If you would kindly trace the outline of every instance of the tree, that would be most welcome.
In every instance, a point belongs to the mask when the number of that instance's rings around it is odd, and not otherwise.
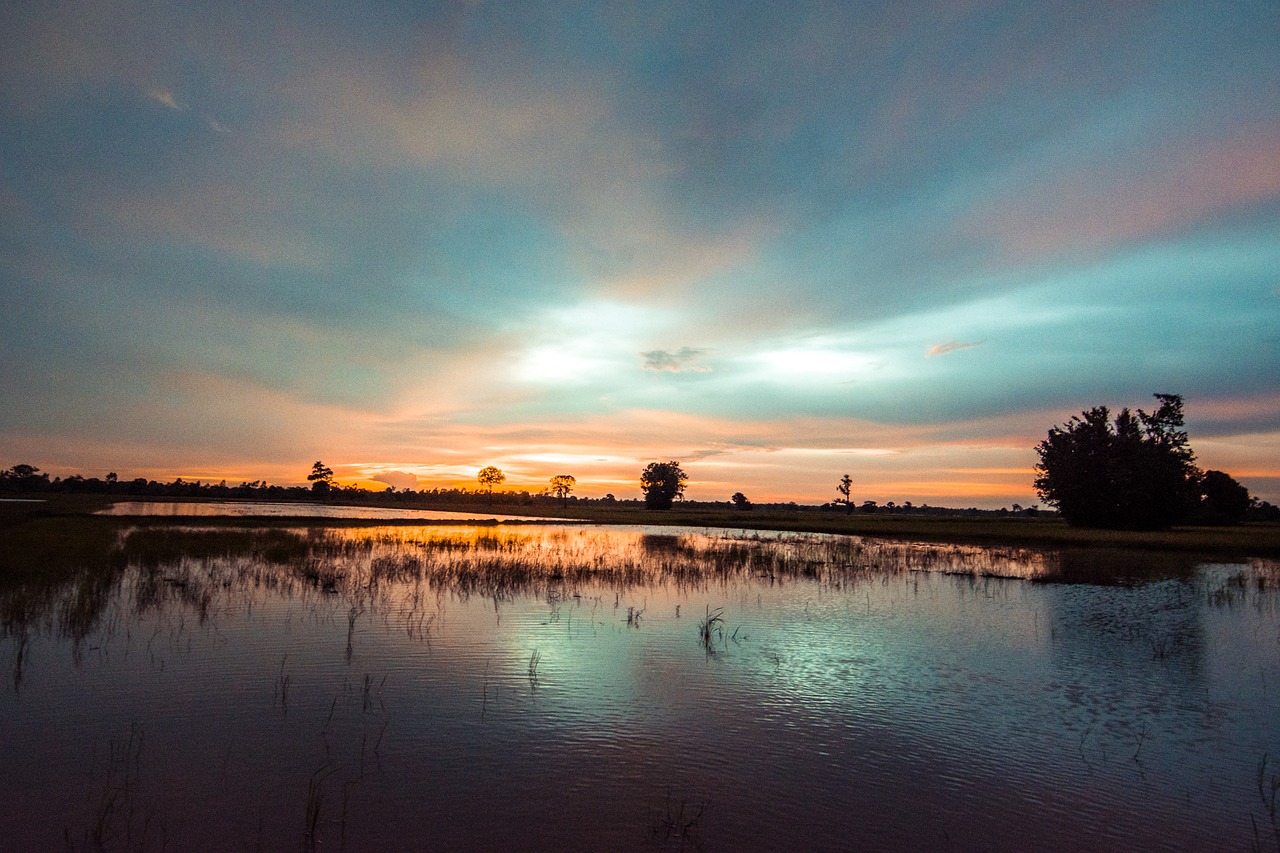
[[[752,509],[752,505],[749,499],[741,492],[736,492],[732,495],[731,500],[737,510],[747,511]]]
[[[851,500],[851,494],[852,480],[849,474],[845,473],[841,478],[837,487],[838,492],[842,497],[836,501],[845,505],[847,513],[852,513],[853,507]]]
[[[682,499],[687,475],[681,468],[679,462],[673,460],[665,463],[655,462],[649,464],[641,474],[641,486],[647,508],[665,510],[670,508],[674,500]]]
[[[1251,504],[1251,498],[1246,488],[1225,472],[1214,470],[1205,471],[1200,480],[1200,492],[1202,496],[1200,514],[1203,520],[1212,524],[1235,524],[1242,521]]]
[[[334,473],[331,469],[324,465],[322,461],[317,460],[314,464],[311,472],[307,477],[308,481],[312,482],[312,491],[318,494],[325,494],[329,492],[333,485],[333,479]]]
[[[493,488],[502,484],[506,480],[506,476],[501,470],[494,466],[487,466],[479,471],[477,477],[479,483],[487,489],[489,503],[492,503],[492,496]]]
[[[1101,405],[1072,418],[1065,427],[1051,427],[1047,438],[1036,447],[1039,458],[1034,486],[1043,501],[1056,506],[1067,522],[1074,526],[1116,529],[1165,529],[1186,520],[1199,500],[1200,474],[1183,428],[1182,399],[1179,395],[1155,394],[1160,405],[1152,415],[1138,409],[1136,416],[1126,407],[1111,422],[1108,408]]]
[[[562,506],[567,507],[567,499],[574,489],[576,482],[576,478],[571,475],[563,474],[561,475],[556,475],[550,478],[550,490],[554,495],[562,500]]]
[[[27,464],[16,464],[6,471],[0,472],[0,489],[7,491],[17,491],[26,492],[47,490],[51,485],[48,474],[40,472],[37,467]]]

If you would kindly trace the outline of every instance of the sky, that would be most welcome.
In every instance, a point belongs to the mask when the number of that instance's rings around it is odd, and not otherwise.
[[[650,2],[43,2],[0,3],[0,468],[26,462],[52,474],[301,483],[319,458],[344,482],[379,488],[475,486],[480,467],[500,466],[510,487],[540,491],[556,473],[576,476],[578,496],[639,497],[639,471],[650,461],[680,460],[691,499],[826,502],[848,472],[855,500],[980,507],[1034,504],[1035,446],[1051,427],[1094,405],[1154,408],[1153,392],[1181,394],[1199,466],[1230,472],[1256,496],[1280,504],[1280,4],[1264,2]]]

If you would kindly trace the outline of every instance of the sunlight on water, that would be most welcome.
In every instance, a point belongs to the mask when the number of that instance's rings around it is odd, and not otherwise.
[[[369,519],[442,520],[474,521],[483,519],[498,521],[519,521],[554,520],[536,517],[501,515],[484,512],[461,512],[438,510],[402,509],[372,506],[353,506],[302,502],[230,501],[119,501],[97,513],[112,516],[187,517],[262,517],[266,518],[303,517],[342,519]]]
[[[52,582],[0,586],[6,690],[0,700],[8,843],[23,848],[629,849],[1193,849],[1276,845],[1280,833],[1266,797],[1280,762],[1280,568],[1273,562],[1188,567],[1172,558],[1161,575],[1141,556],[1142,580],[1118,585],[1044,582],[1128,558],[906,543],[838,536],[505,525],[498,527],[423,526],[317,530],[133,529],[95,569]]]

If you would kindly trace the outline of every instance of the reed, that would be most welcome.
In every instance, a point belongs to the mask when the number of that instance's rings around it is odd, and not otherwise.
[[[309,851],[317,849],[319,845],[318,828],[324,801],[324,792],[323,787],[325,780],[337,772],[338,768],[327,762],[312,774],[309,781],[305,812],[304,834],[303,839],[305,849]]]
[[[306,588],[345,599],[348,619],[347,654],[353,656],[357,621],[371,600],[392,585],[407,584],[424,594],[479,595],[499,603],[529,594],[553,601],[570,600],[588,585],[624,590],[656,583],[693,591],[747,577],[775,583],[803,580],[840,590],[876,579],[925,572],[956,574],[972,578],[1009,577],[1041,581],[1081,580],[1130,584],[1158,577],[1190,577],[1199,564],[1191,555],[1110,549],[1101,551],[1039,551],[1014,545],[990,546],[802,534],[658,534],[547,527],[457,529],[434,527],[386,526],[359,528],[188,528],[171,525],[122,528],[93,564],[56,573],[17,572],[18,582],[0,571],[0,631],[20,639],[24,628],[57,613],[64,635],[81,639],[94,631],[106,602],[130,569],[136,570],[135,595],[139,610],[156,607],[176,596],[204,620],[222,588],[238,582],[284,591]],[[401,611],[405,630],[412,638],[428,641],[433,617],[417,606]],[[1248,571],[1261,592],[1280,575],[1280,567],[1259,559]],[[1243,581],[1214,594],[1216,603],[1227,605],[1248,591]],[[628,627],[638,627],[644,609],[632,607],[626,614]]]
[[[1260,761],[1257,772],[1257,791],[1271,828],[1276,850],[1280,852],[1280,814],[1278,810],[1277,797],[1280,792],[1280,775],[1274,771],[1268,772],[1269,755],[1265,752]],[[1251,812],[1254,834],[1254,850],[1262,851],[1262,841],[1258,828],[1256,819]]]
[[[718,639],[723,645],[725,641],[723,612],[723,608],[716,608],[713,612],[707,604],[705,618],[699,624],[698,629],[701,642],[705,650],[709,653],[714,653],[714,642]]]
[[[534,689],[538,686],[539,678],[538,671],[541,658],[540,651],[536,649],[531,653],[528,665],[528,678],[531,685]]]

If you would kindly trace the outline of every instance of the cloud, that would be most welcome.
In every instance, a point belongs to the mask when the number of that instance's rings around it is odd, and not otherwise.
[[[203,116],[208,127],[215,132],[221,134],[227,134],[231,132],[229,128],[228,128],[211,115],[206,113]]]
[[[171,110],[178,111],[184,111],[188,108],[186,104],[179,102],[173,93],[167,90],[156,88],[151,88],[147,90],[147,97]]]
[[[1280,197],[1280,123],[1229,128],[1221,138],[1166,141],[1154,144],[1138,139],[1118,156],[1110,152],[1091,161],[1049,171],[1040,164],[1029,166],[1035,174],[1009,195],[986,200],[961,221],[960,229],[977,238],[990,241],[1012,260],[1027,261],[1074,251],[1091,252],[1177,233],[1227,214],[1274,202]]]
[[[674,353],[664,350],[656,350],[640,353],[643,360],[643,369],[651,371],[680,372],[709,372],[710,368],[693,364],[705,354],[707,350],[683,347]]]
[[[417,489],[419,481],[417,476],[411,473],[402,471],[386,471],[370,476],[370,479],[375,482],[384,483],[398,489]]]
[[[945,343],[932,346],[928,351],[927,355],[930,357],[948,354],[955,351],[976,347],[980,345],[980,342],[964,342],[950,341]]]

